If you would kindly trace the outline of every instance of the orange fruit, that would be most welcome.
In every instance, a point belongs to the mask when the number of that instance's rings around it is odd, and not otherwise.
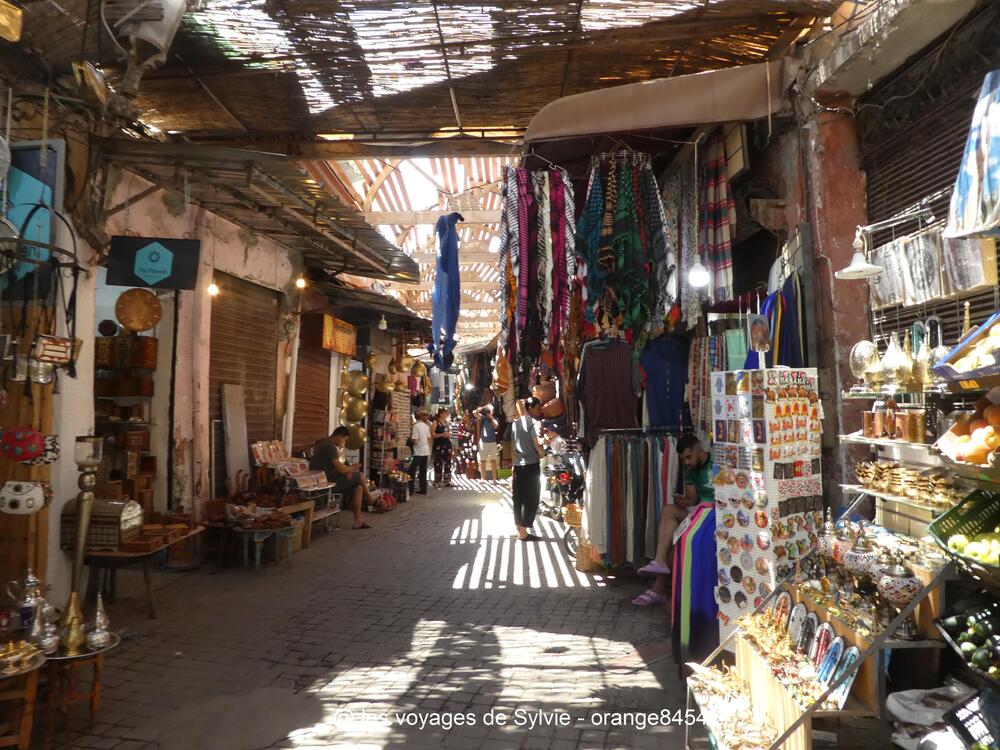
[[[991,426],[995,428],[1000,428],[1000,405],[992,405],[985,410],[984,417]]]

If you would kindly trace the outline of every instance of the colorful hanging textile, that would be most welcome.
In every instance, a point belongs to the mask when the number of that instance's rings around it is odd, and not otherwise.
[[[973,116],[963,158],[951,199],[948,223],[944,232],[944,237],[1000,237],[1000,69],[986,74]]]
[[[582,300],[585,306],[585,319],[592,324],[596,322],[595,308],[602,295],[607,272],[598,261],[598,249],[601,239],[601,224],[604,206],[604,196],[600,169],[596,168],[591,171],[585,207],[577,225],[576,238],[577,273],[582,293]]]
[[[677,260],[674,250],[676,245],[667,222],[663,205],[652,169],[643,169],[640,174],[641,180],[641,203],[645,225],[645,234],[650,247],[649,260],[652,266],[653,298],[653,305],[651,317],[656,324],[662,324],[667,318],[676,301]]]
[[[718,133],[710,141],[706,149],[706,159],[700,182],[701,188],[699,211],[699,251],[702,262],[711,270],[713,283],[712,298],[715,302],[731,300],[733,295],[731,228],[729,222],[729,216],[735,205],[728,180],[724,138]]]
[[[456,342],[454,337],[460,303],[459,249],[458,234],[456,223],[462,219],[460,213],[454,212],[438,218],[436,226],[438,241],[435,281],[432,297],[432,315],[431,338],[429,350],[437,366],[446,369],[451,366],[453,359],[453,350]]]
[[[500,232],[501,348],[509,362],[519,362],[520,372],[528,371],[522,364],[537,359],[543,352],[556,352],[555,365],[560,361],[559,342],[567,329],[570,310],[571,278],[576,271],[574,232],[574,204],[572,187],[567,174],[561,169],[543,170],[531,173],[522,168],[507,167],[504,171],[501,192],[503,204]]]
[[[664,503],[670,502],[682,479],[675,438],[661,431],[652,430],[631,434],[609,432],[600,436],[590,455],[585,482],[584,533],[608,566],[629,565],[639,568],[655,554],[656,534]]]
[[[696,190],[697,174],[693,159],[679,170],[677,186],[679,211],[678,215],[679,253],[681,260],[680,276],[681,290],[681,308],[682,318],[689,327],[694,327],[703,315],[702,304],[706,298],[706,290],[692,287],[688,279],[688,272],[698,260],[698,203]]]
[[[646,326],[649,314],[649,288],[644,249],[640,232],[639,208],[635,189],[639,170],[635,164],[622,160],[618,167],[618,199],[615,209],[612,245],[616,263],[618,294],[616,314],[622,317],[622,328],[633,335],[637,357],[643,348],[648,334]]]
[[[688,524],[675,543],[672,570],[672,635],[673,656],[676,663],[681,664],[694,660],[700,661],[714,650],[719,644],[718,606],[715,600],[714,590],[717,580],[715,530],[716,532],[715,509],[713,504],[703,503],[691,510]]]

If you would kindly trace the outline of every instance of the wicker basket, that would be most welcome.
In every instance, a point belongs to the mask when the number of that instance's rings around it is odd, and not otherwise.
[[[578,529],[582,527],[582,510],[580,506],[576,504],[568,504],[563,507],[565,521],[569,525]]]
[[[602,571],[603,567],[593,559],[593,546],[588,542],[581,539],[578,548],[576,558],[576,570],[585,573]]]

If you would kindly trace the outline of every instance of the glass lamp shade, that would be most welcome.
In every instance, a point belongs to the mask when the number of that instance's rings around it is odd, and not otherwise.
[[[699,261],[696,261],[689,271],[688,276],[688,280],[691,286],[695,288],[702,288],[707,287],[711,279],[709,270]]]
[[[863,340],[856,343],[851,351],[849,360],[851,372],[859,381],[864,379],[866,372],[874,365],[879,362],[879,356],[877,348],[875,344],[867,340]]]
[[[103,458],[103,438],[94,436],[81,436],[76,438],[74,449],[74,460],[78,467],[83,468],[94,468],[100,465]]]
[[[923,586],[922,582],[914,575],[913,571],[906,567],[900,561],[884,570],[878,582],[878,589],[883,598],[894,606],[901,609],[906,607],[913,599]]]

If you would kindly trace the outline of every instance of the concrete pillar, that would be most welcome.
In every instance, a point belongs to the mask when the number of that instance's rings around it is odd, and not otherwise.
[[[869,295],[866,281],[837,281],[832,274],[850,264],[856,227],[867,223],[864,173],[861,168],[858,135],[848,102],[828,98],[806,115],[803,124],[808,217],[813,231],[817,327],[820,383],[825,416],[824,427],[824,484],[828,498],[836,507],[840,501],[839,482],[852,481],[853,463],[840,448],[836,435],[859,429],[862,402],[844,401],[840,395],[854,383],[849,368],[849,354],[856,341],[869,338]]]

